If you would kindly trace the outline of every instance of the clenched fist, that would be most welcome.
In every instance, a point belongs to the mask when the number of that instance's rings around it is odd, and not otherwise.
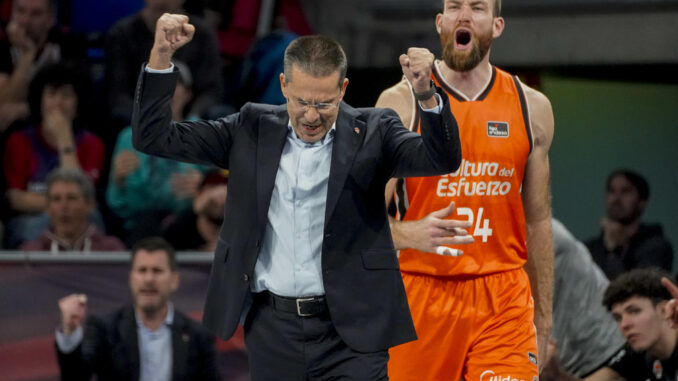
[[[411,84],[415,93],[424,93],[430,89],[432,65],[434,60],[434,56],[428,49],[422,48],[409,48],[407,54],[402,54],[399,58],[403,73]]]
[[[62,322],[62,330],[64,334],[69,335],[81,325],[84,319],[86,311],[87,298],[85,294],[71,294],[59,300],[58,304],[61,312]]]
[[[195,32],[195,27],[189,23],[189,18],[185,15],[164,13],[156,23],[156,27],[154,43],[149,61],[149,68],[161,70],[169,68],[172,56],[177,50],[192,40]]]

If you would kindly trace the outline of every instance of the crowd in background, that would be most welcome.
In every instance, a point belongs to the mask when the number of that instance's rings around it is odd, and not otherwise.
[[[137,76],[153,42],[155,21],[165,12],[188,14],[197,31],[193,42],[178,52],[175,63],[181,74],[172,104],[173,120],[222,117],[233,112],[246,102],[284,103],[277,76],[282,70],[282,53],[294,36],[311,33],[297,0],[266,2],[249,1],[165,0],[128,1],[127,7],[137,4],[140,10],[112,23],[107,30],[74,33],[72,27],[82,15],[69,0],[3,0],[0,4],[0,155],[3,161],[0,210],[2,249],[63,250],[120,250],[147,236],[164,235],[180,250],[211,250],[215,246],[226,195],[228,171],[217,168],[208,168],[147,156],[132,148],[130,120]],[[63,182],[73,185],[74,199],[66,198],[58,188]],[[113,236],[119,245],[98,245],[96,235]],[[261,20],[259,16],[264,6],[272,7],[270,20]],[[74,171],[81,171],[93,187],[93,195]],[[54,171],[62,171],[54,176],[56,187],[48,180]]]

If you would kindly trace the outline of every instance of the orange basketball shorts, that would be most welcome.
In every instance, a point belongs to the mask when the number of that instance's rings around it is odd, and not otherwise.
[[[485,381],[538,381],[536,330],[533,322],[534,306],[527,275],[522,268],[500,273],[469,278],[449,277],[437,277],[414,273],[402,273],[404,283],[417,334],[418,340],[391,348],[388,369],[390,379],[396,381],[414,380]]]

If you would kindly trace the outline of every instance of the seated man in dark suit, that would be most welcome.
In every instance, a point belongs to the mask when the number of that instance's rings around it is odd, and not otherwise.
[[[73,294],[63,298],[59,302],[62,318],[61,327],[56,334],[56,345],[62,380],[89,380],[94,373],[98,380],[170,381],[219,380],[215,361],[215,338],[201,326],[174,308],[169,301],[170,295],[178,288],[179,280],[174,250],[164,239],[152,237],[139,241],[133,249],[129,281],[134,305],[124,307],[103,318],[92,316],[88,319],[83,330],[82,323],[86,309],[86,296],[82,294]]]

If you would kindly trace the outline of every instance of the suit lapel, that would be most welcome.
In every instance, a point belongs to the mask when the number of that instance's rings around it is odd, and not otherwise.
[[[262,115],[260,121],[258,131],[257,156],[257,162],[256,166],[257,176],[256,181],[257,187],[257,217],[260,222],[259,226],[263,229],[266,224],[261,222],[266,221],[269,205],[282,152],[288,130],[287,125],[289,118],[286,109],[282,108],[282,112],[276,110],[276,112]]]
[[[185,322],[182,316],[175,309],[174,316],[174,320],[171,327],[172,335],[172,347],[173,351],[172,356],[172,380],[183,380],[186,372],[186,361],[188,350],[188,346],[190,339],[190,335],[184,330]]]
[[[140,376],[140,358],[138,337],[137,328],[137,324],[133,308],[131,307],[124,310],[120,326],[120,335],[122,348],[119,353],[126,355],[128,368],[131,375],[131,380],[138,381]]]
[[[330,172],[328,183],[328,190],[325,213],[325,227],[335,208],[354,159],[357,152],[366,134],[366,126],[364,121],[357,119],[359,113],[353,108],[342,102],[336,124],[336,131],[333,144]]]

